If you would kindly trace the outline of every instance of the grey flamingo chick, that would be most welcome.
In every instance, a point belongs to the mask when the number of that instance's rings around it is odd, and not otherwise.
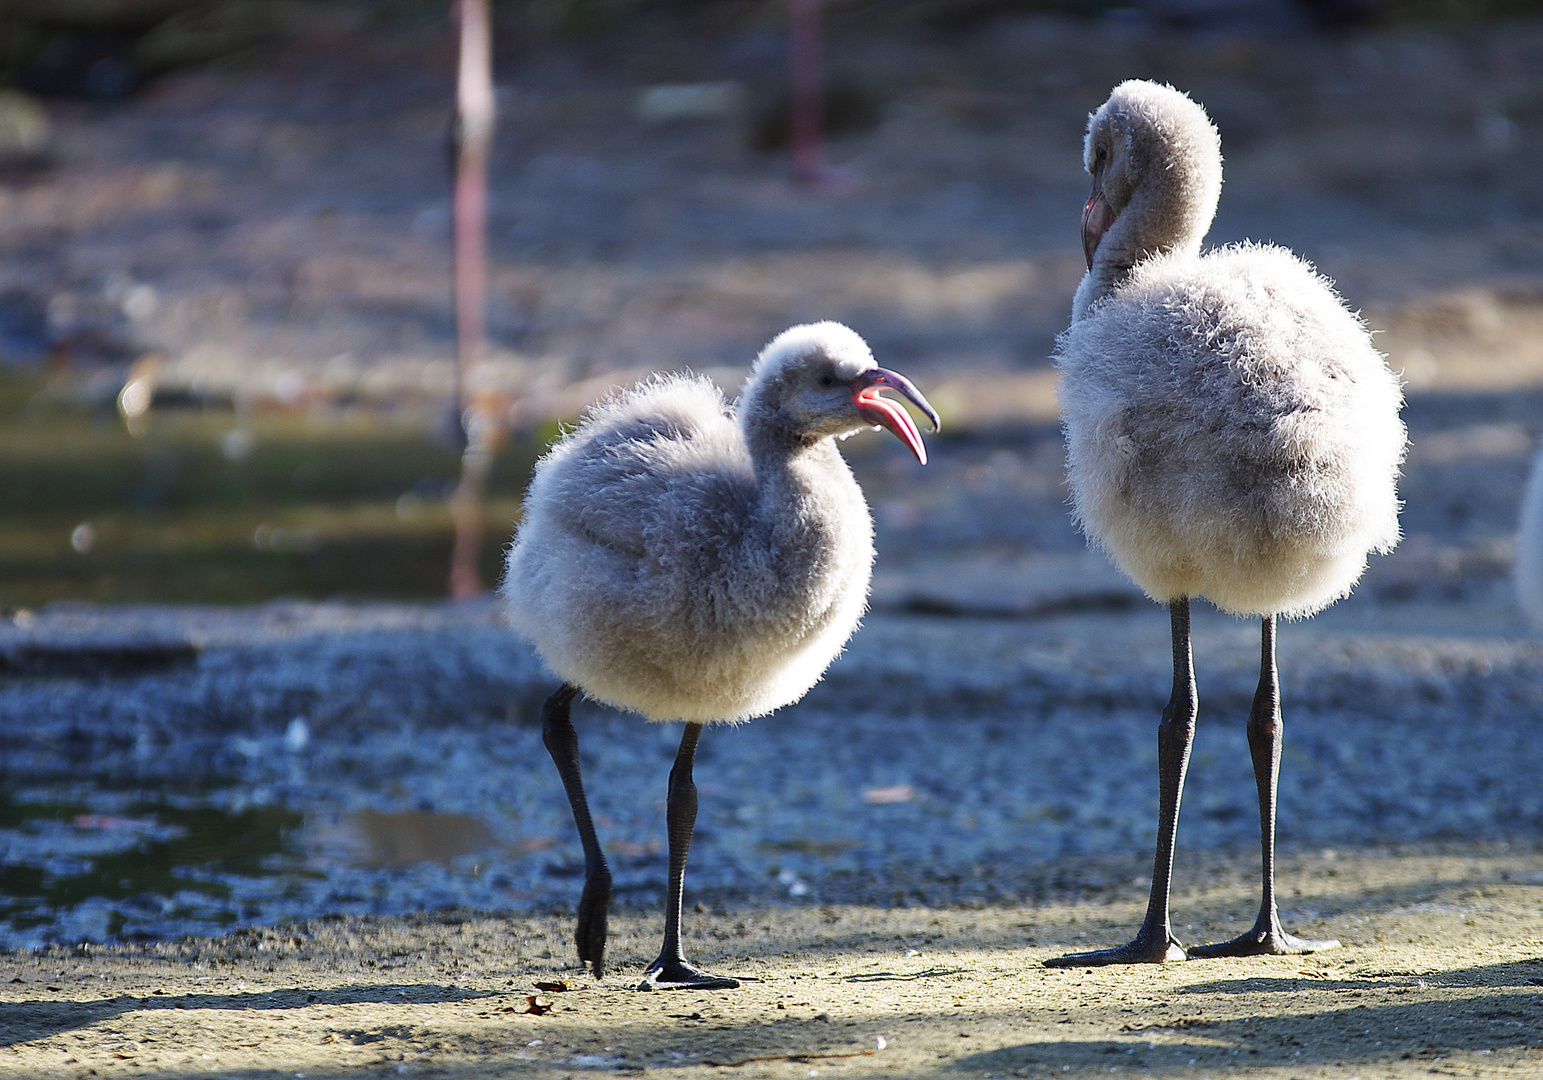
[[[1069,484],[1077,523],[1150,596],[1171,609],[1174,686],[1159,727],[1160,822],[1149,907],[1135,939],[1124,946],[1052,959],[1053,967],[1184,959],[1168,919],[1173,843],[1198,706],[1190,643],[1189,598],[1203,595],[1225,612],[1261,618],[1261,672],[1247,727],[1260,808],[1263,892],[1257,923],[1235,940],[1188,950],[1188,957],[1312,952],[1339,944],[1295,938],[1280,925],[1274,891],[1275,810],[1282,730],[1274,641],[1277,616],[1304,617],[1347,595],[1364,570],[1368,553],[1390,550],[1399,538],[1396,480],[1406,442],[1400,385],[1373,347],[1365,327],[1309,265],[1282,248],[1247,243],[1200,253],[1222,185],[1219,136],[1201,106],[1171,87],[1135,80],[1120,85],[1088,121],[1083,162],[1094,180],[1081,225],[1089,269],[1075,295],[1071,325],[1057,343]]]
[[[583,791],[570,703],[580,693],[655,721],[686,721],[668,787],[669,882],[663,947],[640,988],[734,988],[738,981],[705,973],[685,960],[680,935],[683,876],[698,806],[691,771],[702,725],[760,716],[802,698],[850,638],[865,608],[874,553],[871,520],[863,495],[834,441],[871,426],[887,427],[925,464],[922,436],[905,410],[880,394],[890,388],[916,404],[937,429],[938,415],[910,381],[877,366],[861,337],[842,325],[827,322],[788,329],[769,344],[755,363],[732,414],[707,379],[665,375],[598,405],[537,464],[501,590],[517,631],[532,642],[564,684],[543,704],[543,738],[562,778],[585,850],[586,869],[576,935],[579,958],[602,976],[610,877]]]

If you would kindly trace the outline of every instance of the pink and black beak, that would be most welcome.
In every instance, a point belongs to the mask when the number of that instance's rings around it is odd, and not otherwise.
[[[889,430],[909,448],[921,464],[926,464],[927,457],[920,433],[907,411],[893,401],[882,396],[882,390],[893,389],[913,404],[927,417],[934,432],[939,430],[940,422],[937,412],[920,392],[909,380],[895,372],[881,368],[873,368],[859,375],[856,381],[855,403],[859,414],[864,420]]]
[[[1100,174],[1095,172],[1093,185],[1084,208],[1081,223],[1081,237],[1088,269],[1092,269],[1096,250],[1102,237],[1114,222],[1117,216],[1110,208],[1104,198]]]

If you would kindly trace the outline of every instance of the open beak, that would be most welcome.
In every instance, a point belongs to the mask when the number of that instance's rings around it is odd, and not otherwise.
[[[1088,268],[1092,269],[1095,252],[1102,237],[1117,217],[1110,209],[1104,198],[1099,178],[1095,178],[1094,183],[1083,212],[1081,224],[1081,233],[1083,246]]]
[[[882,396],[882,390],[892,389],[907,399],[927,417],[934,432],[939,430],[940,422],[937,412],[920,392],[909,380],[895,372],[881,368],[873,368],[858,377],[855,401],[859,414],[864,420],[891,431],[908,447],[921,464],[926,464],[927,456],[919,430],[907,412],[895,402]]]

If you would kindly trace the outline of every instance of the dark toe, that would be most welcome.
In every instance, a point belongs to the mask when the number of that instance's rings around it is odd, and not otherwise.
[[[609,875],[587,881],[580,903],[575,937],[579,960],[590,962],[592,974],[598,979],[603,976],[603,957],[607,936],[608,910],[611,892]]]
[[[1185,948],[1175,938],[1155,936],[1151,938],[1140,937],[1120,947],[1066,955],[1044,961],[1044,965],[1050,967],[1085,967],[1140,963],[1160,963],[1186,960]]]
[[[1273,930],[1261,930],[1256,928],[1228,941],[1195,947],[1189,950],[1189,956],[1194,959],[1270,955],[1301,955],[1339,948],[1340,942],[1332,939],[1320,940],[1299,938],[1277,928]]]
[[[739,988],[740,982],[732,978],[712,975],[683,960],[656,960],[646,973],[643,982],[639,985],[639,990],[667,990],[684,989],[707,990]]]

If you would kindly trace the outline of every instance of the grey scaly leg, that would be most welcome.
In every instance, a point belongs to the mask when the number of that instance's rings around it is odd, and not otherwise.
[[[1303,939],[1289,934],[1281,927],[1275,893],[1274,869],[1276,808],[1283,730],[1275,649],[1275,616],[1262,618],[1261,639],[1261,676],[1248,723],[1247,732],[1258,792],[1260,816],[1263,884],[1261,907],[1254,927],[1230,941],[1191,948],[1190,958],[1311,953],[1339,947],[1339,941]]]
[[[611,892],[611,876],[592,821],[581,779],[577,736],[570,719],[571,702],[578,693],[578,689],[565,683],[547,699],[542,707],[543,741],[557,767],[570,803],[585,855],[585,883],[579,906],[575,938],[580,961],[589,961],[592,974],[597,980],[603,976],[603,956],[607,933],[607,915]]]
[[[1124,946],[1063,956],[1044,961],[1048,967],[1096,966],[1186,959],[1184,948],[1172,934],[1169,913],[1174,844],[1182,790],[1193,740],[1198,704],[1193,668],[1188,598],[1170,601],[1174,676],[1172,695],[1162,714],[1158,735],[1160,795],[1159,830],[1149,904],[1143,923],[1134,939]]]
[[[681,946],[680,931],[684,873],[697,812],[697,795],[692,776],[692,768],[702,724],[687,723],[669,779],[667,818],[669,849],[669,889],[666,908],[665,936],[661,952],[646,973],[640,989],[693,989],[702,990],[736,988],[741,984],[735,979],[715,976],[702,971],[685,959]]]

